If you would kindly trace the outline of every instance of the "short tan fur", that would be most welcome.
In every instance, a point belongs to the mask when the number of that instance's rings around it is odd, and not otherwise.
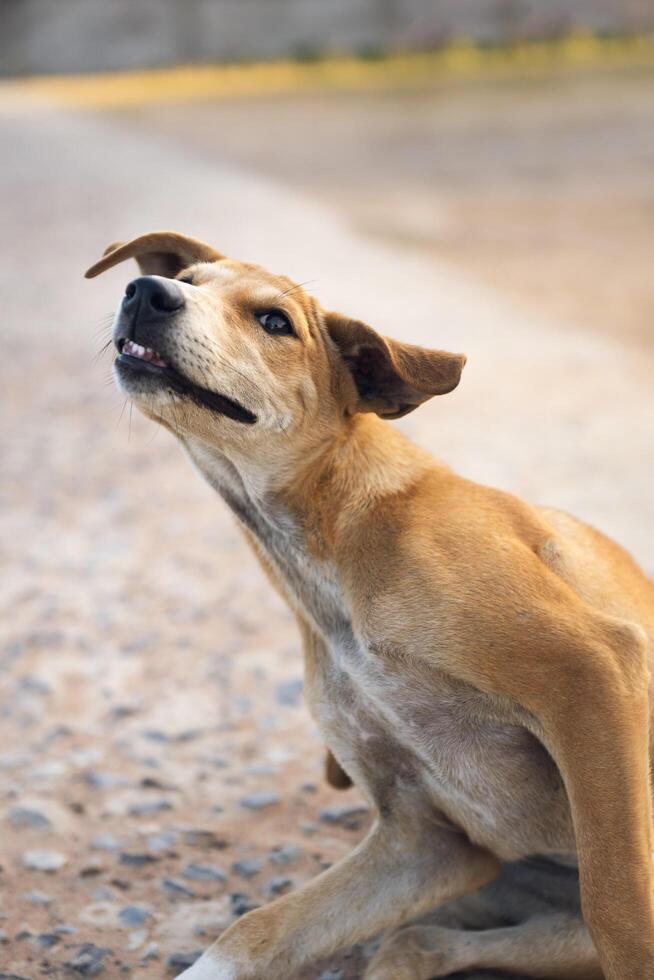
[[[307,701],[329,747],[327,776],[336,786],[355,782],[376,812],[374,826],[353,853],[297,891],[241,918],[183,975],[186,980],[289,980],[309,961],[388,929],[386,939],[368,967],[365,980],[419,980],[484,969],[554,980],[653,980],[654,928],[650,754],[651,660],[654,647],[654,587],[624,550],[579,520],[463,479],[405,439],[388,421],[457,386],[466,358],[389,340],[358,320],[326,311],[298,285],[255,266],[230,260],[203,243],[172,232],[155,232],[109,250],[87,275],[92,276],[132,256],[145,277],[138,290],[166,289],[181,305],[159,316],[121,307],[114,329],[119,349],[130,334],[135,356],[118,358],[116,382],[141,410],[174,433],[202,474],[231,507],[271,580],[295,612],[303,639]],[[189,387],[179,387],[132,362],[151,347]],[[252,417],[229,417],[208,400],[213,392]]]

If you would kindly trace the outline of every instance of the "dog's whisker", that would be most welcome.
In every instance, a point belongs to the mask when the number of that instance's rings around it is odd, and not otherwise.
[[[316,278],[311,280],[307,280],[297,284],[295,284],[287,289],[279,293],[277,297],[280,299],[290,295],[294,292],[306,286],[318,281]]]
[[[125,411],[127,405],[128,399],[124,399],[116,424],[116,428],[119,427]]]
[[[115,314],[113,313],[97,319],[94,332],[97,334],[102,334],[110,329],[115,318]]]
[[[110,337],[102,346],[96,354],[92,358],[92,364],[95,365],[111,347],[113,343],[113,338]]]

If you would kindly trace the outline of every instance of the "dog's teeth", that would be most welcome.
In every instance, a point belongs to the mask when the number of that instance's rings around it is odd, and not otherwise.
[[[122,349],[124,353],[136,358],[142,359],[161,367],[168,367],[167,362],[153,349],[139,344],[130,340],[125,340]]]

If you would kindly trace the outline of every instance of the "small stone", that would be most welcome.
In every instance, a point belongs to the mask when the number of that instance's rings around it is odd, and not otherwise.
[[[293,843],[288,843],[283,845],[279,845],[272,848],[269,855],[272,862],[279,865],[286,866],[295,862],[300,858],[302,851],[300,847]]]
[[[120,849],[121,845],[120,841],[113,835],[108,834],[106,835],[100,835],[93,838],[90,843],[90,848],[97,850],[114,851]]]
[[[131,887],[131,881],[117,878],[112,878],[110,884],[122,891],[128,891]]]
[[[334,806],[323,809],[320,813],[320,820],[325,823],[332,825],[339,825],[354,830],[359,829],[363,820],[367,815],[369,811],[366,805],[354,805]]]
[[[146,840],[146,844],[149,849],[156,852],[161,852],[167,850],[176,843],[178,836],[174,831],[164,831],[160,833],[151,835]]]
[[[115,890],[110,887],[105,885],[101,885],[93,890],[90,894],[90,898],[95,902],[112,902],[116,897]]]
[[[90,877],[101,873],[104,869],[104,865],[101,858],[97,855],[93,855],[88,858],[81,867],[79,873],[81,877]]]
[[[52,931],[58,935],[65,936],[72,935],[77,932],[76,928],[70,925],[66,924],[62,924],[55,927]]]
[[[191,953],[175,952],[169,955],[166,960],[166,966],[172,970],[177,970],[190,968],[202,955],[202,951],[189,952]]]
[[[113,720],[120,720],[137,714],[139,710],[136,706],[124,704],[118,704],[111,708],[109,714],[109,718]]]
[[[294,880],[290,877],[284,876],[276,876],[271,878],[266,887],[266,892],[270,895],[282,895],[291,890],[294,884]]]
[[[241,877],[249,878],[258,874],[263,869],[263,862],[261,858],[254,857],[256,858],[243,859],[233,863],[231,871]]]
[[[275,693],[277,702],[281,705],[294,707],[300,704],[302,698],[303,688],[303,682],[301,678],[281,683],[277,687]]]
[[[176,742],[184,743],[195,740],[204,734],[204,729],[200,728],[195,728],[193,729],[187,729],[180,732],[174,737]]]
[[[151,916],[152,912],[148,907],[140,905],[132,905],[123,907],[119,912],[118,917],[123,924],[131,927],[143,925]]]
[[[24,898],[32,904],[44,906],[51,904],[52,900],[51,896],[39,890],[35,889],[25,894]]]
[[[319,975],[318,980],[343,980],[344,974],[342,970],[336,969],[331,969],[324,971]]]
[[[70,970],[84,976],[94,976],[101,972],[104,968],[103,960],[107,954],[111,954],[111,950],[99,947],[92,943],[87,943],[79,947],[75,956],[64,964]]]
[[[304,821],[299,826],[300,831],[306,836],[311,836],[315,834],[318,830],[318,826],[315,822],[309,821]]]
[[[166,791],[174,790],[176,788],[172,785],[163,783],[162,781],[153,777],[145,777],[141,779],[140,784],[142,788],[151,789],[156,789]]]
[[[228,842],[225,838],[218,836],[213,830],[195,829],[191,829],[184,832],[184,840],[187,845],[192,846],[197,846],[203,848],[213,848],[221,850],[228,846]]]
[[[34,781],[41,781],[53,779],[64,774],[67,768],[65,764],[59,760],[53,759],[41,763],[33,767],[29,772],[29,778]]]
[[[159,730],[145,730],[141,733],[144,738],[152,741],[164,744],[170,741],[170,736],[164,732]]]
[[[226,874],[219,868],[215,866],[203,864],[190,863],[182,870],[182,877],[192,880],[219,882],[225,882],[227,878]]]
[[[79,913],[79,917],[80,921],[90,924],[100,929],[111,928],[115,925],[117,913],[117,906],[110,901],[102,900],[91,903],[85,904]]]
[[[9,935],[5,932],[1,930],[0,931],[0,944],[5,944],[9,943]]]
[[[137,654],[145,650],[150,649],[157,638],[157,633],[144,633],[130,638],[130,641],[122,645],[121,649],[128,654]]]
[[[182,883],[174,879],[162,879],[162,887],[172,896],[177,897],[184,897],[193,898],[197,895],[194,891]]]
[[[86,784],[95,789],[111,789],[128,786],[129,782],[122,777],[111,773],[92,770],[84,774],[84,780]]]
[[[136,950],[141,947],[147,938],[147,929],[139,929],[130,932],[127,938],[127,950],[131,952]]]
[[[47,682],[40,678],[30,675],[25,675],[20,680],[20,686],[22,690],[39,695],[46,695],[51,693],[51,687]]]
[[[158,958],[160,954],[158,943],[152,942],[147,946],[142,955],[140,961],[141,963],[145,963],[150,960]]]
[[[272,791],[261,791],[248,795],[240,800],[240,805],[247,809],[258,811],[273,805],[279,802],[280,798],[278,794]]]
[[[68,737],[73,734],[73,730],[68,725],[59,724],[50,729],[46,734],[45,739],[48,744],[59,739]]]
[[[10,810],[9,815],[9,820],[13,827],[20,828],[39,828],[41,829],[50,827],[50,821],[44,814],[37,810],[31,808],[15,807]]]
[[[60,936],[52,932],[40,933],[36,938],[39,946],[45,949],[51,948],[60,942]]]
[[[230,896],[230,900],[233,914],[238,917],[256,909],[260,906],[246,894],[242,893],[235,893]]]
[[[263,763],[257,763],[249,766],[245,770],[247,774],[257,776],[273,776],[278,773],[278,769],[274,766]]]
[[[170,810],[173,808],[171,803],[167,800],[162,799],[154,801],[150,801],[134,804],[129,807],[128,813],[133,816],[144,816],[151,815]]]
[[[25,867],[31,870],[37,870],[50,873],[57,871],[66,864],[67,858],[59,852],[47,850],[31,850],[23,853],[23,863]]]
[[[158,861],[160,859],[152,854],[144,853],[137,853],[121,852],[119,860],[121,864],[137,867],[144,866]]]
[[[28,978],[12,973],[0,972],[0,980],[28,980]]]

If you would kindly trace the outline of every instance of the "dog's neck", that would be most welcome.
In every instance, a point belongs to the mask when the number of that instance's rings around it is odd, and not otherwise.
[[[401,492],[418,479],[433,462],[429,456],[407,441],[396,429],[372,416],[357,416],[346,423],[333,439],[309,452],[305,450],[295,462],[263,466],[233,452],[226,452],[194,437],[183,439],[186,449],[203,476],[231,508],[265,563],[275,572],[291,604],[326,637],[348,628],[350,618],[339,575],[339,551],[354,522],[365,519],[365,514],[383,498]]]

